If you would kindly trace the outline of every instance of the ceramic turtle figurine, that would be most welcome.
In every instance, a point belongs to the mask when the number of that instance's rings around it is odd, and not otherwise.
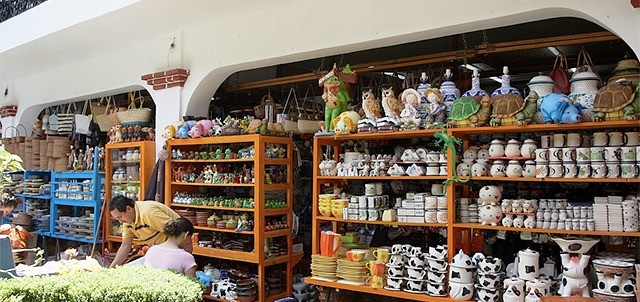
[[[526,125],[532,122],[534,116],[537,111],[537,106],[538,94],[532,89],[528,96],[523,100],[520,95],[511,93],[500,95],[492,96],[493,109],[493,113],[491,117],[490,126],[511,125],[515,124],[520,125]]]
[[[453,102],[449,116],[449,122],[447,123],[447,127],[462,127],[467,126],[476,127],[485,125],[490,117],[491,111],[491,100],[489,96],[485,94],[479,103],[473,97],[460,97]]]
[[[611,83],[599,89],[595,97],[594,104],[592,111],[593,121],[614,120],[623,120],[621,119],[632,120],[637,119],[640,114],[640,100],[636,96],[638,93],[638,88],[634,89],[629,81]]]

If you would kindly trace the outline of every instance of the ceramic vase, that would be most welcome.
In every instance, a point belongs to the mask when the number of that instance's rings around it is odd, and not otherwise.
[[[441,85],[440,90],[443,96],[447,112],[449,112],[452,104],[454,100],[460,97],[460,90],[456,86],[456,84],[452,81],[453,75],[451,72],[451,69],[446,69],[444,76],[444,81]]]

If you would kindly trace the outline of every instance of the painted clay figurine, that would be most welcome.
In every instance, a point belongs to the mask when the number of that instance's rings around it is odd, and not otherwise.
[[[382,117],[381,110],[379,102],[375,99],[375,95],[371,89],[370,89],[362,94],[362,107],[365,114],[365,118],[375,122],[376,119]]]
[[[398,120],[400,115],[401,109],[400,102],[396,97],[392,87],[382,90],[382,105],[386,117],[392,119]]]
[[[526,125],[532,122],[534,116],[537,111],[537,104],[538,96],[535,90],[531,90],[524,101],[518,94],[506,94],[495,97],[492,96],[493,102],[493,113],[491,117],[490,124],[492,126],[507,125],[511,125],[515,124],[520,125]]]
[[[462,97],[454,101],[448,118],[450,122],[446,123],[448,127],[462,127],[466,126],[477,127],[485,125],[487,123],[491,113],[491,98],[486,94],[479,103],[472,97]]]
[[[424,91],[424,95],[429,105],[428,110],[428,114],[427,118],[425,122],[425,126],[431,127],[441,125],[445,123],[446,117],[446,106],[443,102],[444,98],[439,89],[435,88],[429,88]]]

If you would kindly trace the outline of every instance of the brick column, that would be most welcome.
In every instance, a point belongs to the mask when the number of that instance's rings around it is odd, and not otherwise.
[[[9,106],[4,106],[0,107],[0,118],[11,117],[15,117],[18,109],[19,108],[15,105],[7,105]]]
[[[173,69],[154,73],[142,75],[141,79],[147,82],[148,85],[152,86],[154,90],[160,90],[168,88],[177,87],[183,87],[189,75],[189,71],[182,69],[176,68],[178,69]]]

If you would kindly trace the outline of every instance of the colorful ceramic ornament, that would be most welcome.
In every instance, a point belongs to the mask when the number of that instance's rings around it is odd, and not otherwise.
[[[466,92],[461,96],[466,97],[471,97],[479,101],[485,96],[489,96],[487,92],[481,89],[480,84],[480,75],[478,71],[479,70],[474,70],[472,76],[472,88]]]
[[[436,88],[429,88],[424,91],[424,95],[426,98],[429,105],[428,109],[428,113],[427,117],[425,121],[425,126],[430,128],[445,124],[446,119],[446,115],[447,109],[444,103],[444,98],[440,91]]]
[[[454,101],[448,118],[450,122],[446,123],[448,127],[462,127],[466,126],[477,127],[485,125],[488,121],[491,113],[491,98],[486,94],[479,103],[473,98],[464,96]]]
[[[640,116],[640,86],[636,87],[635,92],[629,81],[624,81],[620,83],[610,83],[600,89],[596,95],[592,113],[594,121],[615,120],[637,120]]]
[[[453,102],[460,97],[460,90],[456,86],[456,84],[452,81],[453,75],[451,72],[451,69],[446,69],[444,76],[444,81],[440,87],[440,91],[443,97],[443,101],[446,107],[447,112],[449,112]]]
[[[424,91],[429,88],[431,88],[431,86],[428,81],[428,78],[425,72],[422,72],[421,75],[420,79],[420,83],[416,89],[420,96],[421,96],[421,100],[419,105],[418,106],[418,112],[420,116],[423,121],[423,124],[427,116],[428,112],[428,103],[425,96],[424,95]]]
[[[323,131],[333,131],[333,125],[332,121],[349,108],[347,104],[350,98],[346,85],[347,81],[350,83],[355,83],[355,72],[351,71],[349,65],[345,66],[341,71],[338,71],[336,65],[334,64],[332,71],[319,80],[319,84],[325,88],[322,97],[325,103],[325,114],[324,127]]]
[[[348,134],[357,131],[357,124],[361,116],[353,110],[343,112],[337,117],[332,120],[332,127],[336,134]]]
[[[375,99],[375,95],[371,89],[370,89],[362,94],[362,107],[365,114],[365,118],[374,122],[377,120],[375,119],[382,117],[381,110],[379,102]]]
[[[525,125],[531,123],[535,114],[537,111],[537,104],[538,96],[536,92],[532,90],[524,101],[520,96],[521,95],[511,93],[498,96],[492,96],[493,106],[493,113],[491,117],[490,124],[492,126],[507,125]]]
[[[396,97],[392,87],[382,89],[382,106],[384,110],[385,116],[392,119],[399,120],[401,110],[401,106],[400,102]]]
[[[553,93],[544,97],[542,101],[539,109],[542,114],[544,123],[576,123],[582,121],[581,112],[581,106],[578,104],[572,104],[572,101],[566,95],[558,93]]]
[[[404,107],[400,113],[400,117],[403,124],[402,127],[406,130],[417,130],[421,125],[421,118],[418,113],[417,109],[420,103],[421,98],[419,94],[415,89],[410,88],[404,90],[401,96],[401,102]]]
[[[493,100],[493,97],[508,94],[514,94],[521,95],[519,91],[515,88],[511,87],[510,82],[509,70],[507,66],[503,66],[503,74],[501,80],[501,87],[497,89],[491,94]]]

